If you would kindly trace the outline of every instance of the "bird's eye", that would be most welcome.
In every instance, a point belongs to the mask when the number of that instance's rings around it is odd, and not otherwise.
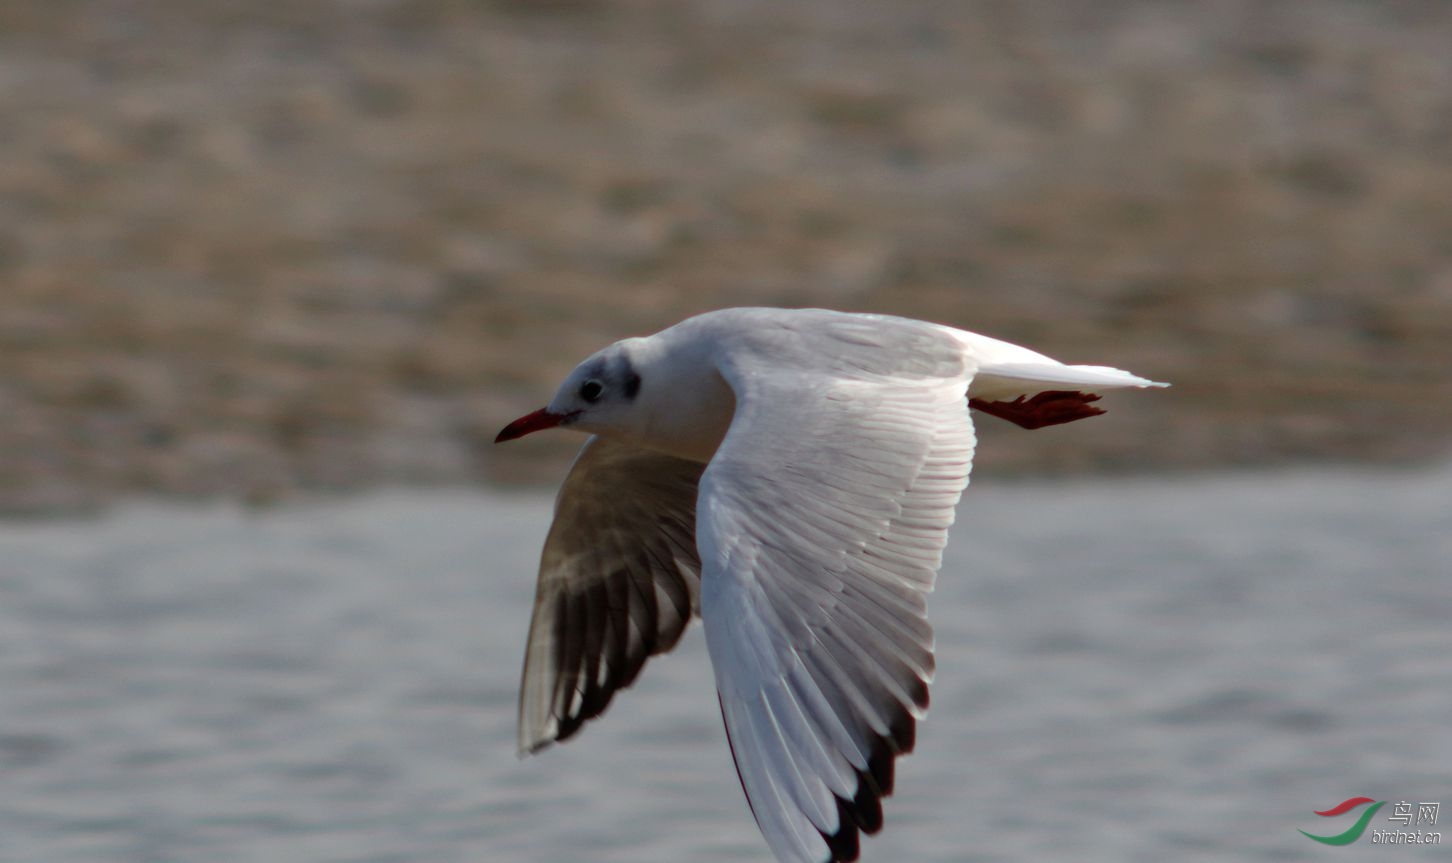
[[[599,380],[591,379],[584,382],[581,386],[579,392],[580,398],[586,402],[593,403],[599,399],[603,392],[604,386]]]

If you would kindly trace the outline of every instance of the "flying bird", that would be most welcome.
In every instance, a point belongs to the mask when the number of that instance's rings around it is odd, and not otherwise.
[[[524,665],[519,710],[519,752],[530,753],[573,736],[639,674],[649,657],[671,650],[695,614],[703,623],[729,745],[751,811],[771,851],[783,863],[857,860],[860,833],[875,833],[883,824],[881,799],[893,791],[895,758],[912,750],[934,671],[933,633],[925,612],[958,500],[967,483],[976,440],[970,408],[1032,429],[1098,415],[1096,390],[1163,385],[1108,366],[1067,365],[1023,347],[951,327],[899,317],[806,309],[737,308],[704,313],[650,336],[619,341],[586,359],[568,375],[548,405],[504,427],[498,443],[557,426],[590,434],[560,489],[542,557]]]

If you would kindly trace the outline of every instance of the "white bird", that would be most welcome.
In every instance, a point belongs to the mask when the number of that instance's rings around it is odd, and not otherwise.
[[[933,636],[925,610],[976,445],[969,407],[1033,428],[1098,415],[1096,388],[1165,386],[1111,367],[1067,365],[1019,346],[946,326],[897,317],[816,310],[744,308],[703,313],[649,337],[625,339],[589,357],[567,377],[547,407],[520,418],[499,432],[498,442],[556,426],[591,433],[563,483],[543,551],[518,708],[521,755],[566,739],[605,710],[616,690],[631,685],[649,657],[671,649],[696,612],[702,617],[728,740],[749,806],[773,854],[784,863],[856,860],[860,832],[875,833],[882,825],[881,798],[892,792],[894,757],[911,751],[934,671]]]

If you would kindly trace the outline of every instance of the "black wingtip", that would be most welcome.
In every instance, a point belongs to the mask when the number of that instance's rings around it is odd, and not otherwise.
[[[828,846],[832,862],[837,863],[846,863],[857,860],[860,855],[860,846],[859,831],[854,810],[856,801],[850,804],[837,797],[838,816],[840,828],[834,833],[830,834],[823,832],[822,835]]]
[[[860,858],[860,833],[871,835],[880,831],[884,823],[882,799],[892,794],[895,777],[895,757],[911,751],[914,741],[915,721],[905,712],[889,730],[890,737],[878,739],[868,760],[867,769],[857,771],[858,786],[851,801],[836,796],[839,828],[833,833],[820,832],[831,853],[830,863],[850,863]]]

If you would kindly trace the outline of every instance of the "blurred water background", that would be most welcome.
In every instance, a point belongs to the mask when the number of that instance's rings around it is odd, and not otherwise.
[[[390,492],[270,512],[131,503],[102,518],[0,528],[0,859],[51,863],[201,861],[437,861],[759,861],[768,859],[731,768],[698,627],[573,742],[521,761],[514,754],[515,696],[537,552],[548,520],[549,498],[536,494]],[[982,481],[968,491],[930,610],[938,630],[939,672],[916,754],[902,760],[884,832],[865,846],[867,861],[1178,860],[1445,859],[1445,848],[1320,847],[1295,831],[1337,834],[1353,821],[1312,815],[1350,797],[1451,803],[1452,593],[1447,582],[1452,465],[1425,472],[1313,471],[1197,478],[1031,482]]]
[[[238,4],[227,0],[14,0],[0,4],[0,734],[0,861],[747,861],[766,857],[729,765],[700,636],[693,632],[576,742],[522,762],[513,757],[516,678],[552,485],[577,442],[564,434],[490,447],[501,424],[540,405],[569,366],[601,345],[722,305],[814,305],[922,316],[1030,345],[1067,361],[1115,364],[1176,385],[1169,391],[1111,396],[1106,417],[1030,434],[984,419],[975,471],[933,605],[941,654],[932,710],[867,860],[1284,860],[1444,855],[1431,849],[1325,848],[1301,836],[1350,826],[1310,814],[1352,796],[1431,802],[1452,797],[1452,522],[1452,5],[1439,0],[1222,2],[930,0],[327,0]]]

